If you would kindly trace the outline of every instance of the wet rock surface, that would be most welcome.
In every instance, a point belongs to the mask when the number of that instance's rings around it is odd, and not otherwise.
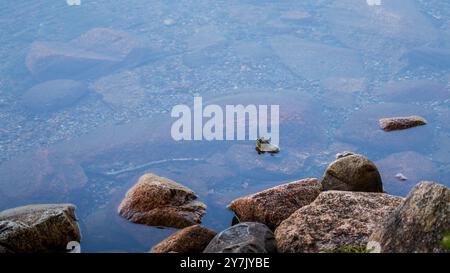
[[[13,252],[4,247],[0,246],[0,254],[5,253],[13,253]]]
[[[275,231],[275,236],[277,243],[278,250],[281,252],[322,252],[348,246],[355,247],[366,246],[368,239],[376,225],[396,209],[403,202],[402,198],[380,193],[347,192],[339,191],[328,191],[320,194],[314,202],[298,210],[280,224]]]
[[[270,39],[270,44],[274,51],[293,72],[300,76],[314,80],[323,80],[332,77],[341,77],[350,74],[357,76],[361,76],[362,66],[362,59],[352,50],[315,43],[300,39],[288,36],[279,36]],[[302,48],[304,49],[301,53],[296,49]]]
[[[383,188],[381,178],[377,168],[373,162],[361,155],[348,155],[337,159],[329,165],[321,181],[322,186],[322,190],[358,191],[367,192],[382,192]]]
[[[379,243],[381,247],[381,252],[395,252],[393,253],[405,252],[409,253],[416,252],[450,252],[441,243],[445,233],[450,230],[450,189],[446,186],[430,182],[420,182],[410,193],[403,204],[391,215],[386,219],[382,225],[375,229],[369,240],[374,241]]]
[[[213,238],[204,251],[204,253],[272,253],[276,252],[276,244],[274,236],[271,230],[264,224],[252,222],[243,222],[227,229],[219,233]]]
[[[383,118],[379,120],[379,122],[380,128],[386,131],[402,130],[411,128],[419,126],[426,125],[427,121],[422,117],[418,116],[410,116],[406,117],[397,117]]]
[[[118,211],[121,216],[135,223],[144,224],[154,226],[162,226],[182,228],[200,223],[202,218],[205,213],[206,207],[203,203],[195,201],[197,197],[194,192],[186,187],[168,179],[152,174],[145,174],[139,178],[139,181],[127,192],[125,197],[119,206]]]
[[[94,91],[102,96],[102,100],[112,107],[125,108],[137,108],[142,104],[146,97],[147,89],[141,85],[142,78],[136,73],[129,70],[112,74],[100,78],[91,85],[91,86]]]
[[[152,248],[151,253],[167,253],[171,252],[182,253],[201,253],[206,247],[216,234],[216,232],[210,230],[202,226],[198,225],[187,227],[181,230],[176,232]]]
[[[88,93],[88,88],[83,83],[71,80],[56,80],[52,81],[48,81],[34,86],[24,93],[22,97],[22,105],[28,110],[36,112],[43,112],[54,111],[75,104],[80,99]]]
[[[0,212],[0,252],[30,253],[39,252],[65,252],[67,244],[72,241],[79,242],[81,237],[75,214],[75,206],[70,204],[47,204],[45,205],[31,205],[11,209]]]
[[[258,222],[266,224],[269,228],[273,229],[294,212],[303,206],[310,204],[320,193],[320,183],[318,179],[309,178],[277,186],[258,193],[236,199],[231,202],[228,207],[234,212],[240,221],[245,222]]]

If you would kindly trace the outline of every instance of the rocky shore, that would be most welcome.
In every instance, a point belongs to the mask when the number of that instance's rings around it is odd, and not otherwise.
[[[450,188],[434,182],[419,182],[405,198],[384,193],[381,177],[375,164],[362,155],[346,152],[337,155],[335,160],[329,165],[321,179],[309,178],[284,184],[233,200],[227,207],[235,213],[236,224],[218,233],[200,225],[202,218],[206,212],[206,206],[197,200],[197,195],[187,187],[168,179],[152,174],[144,174],[127,193],[118,208],[118,214],[132,222],[152,226],[176,227],[180,229],[153,247],[149,252],[156,253],[256,253],[345,252],[450,252],[443,242],[450,229]],[[74,211],[75,207],[69,204],[56,205],[34,205],[7,210],[0,213],[0,252],[65,252],[69,242],[79,242],[81,238]]]

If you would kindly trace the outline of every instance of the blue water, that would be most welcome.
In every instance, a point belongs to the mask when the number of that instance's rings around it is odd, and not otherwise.
[[[364,154],[376,163],[382,175],[384,188],[387,193],[405,196],[418,181],[430,179],[450,186],[450,4],[446,1],[380,0],[266,1],[101,1],[81,0],[81,5],[68,5],[65,0],[37,1],[24,0],[19,2],[2,1],[0,8],[0,209],[28,204],[66,202],[74,203],[82,232],[82,250],[90,252],[144,252],[176,230],[131,224],[118,216],[116,210],[125,193],[142,174],[149,172],[164,176],[190,187],[208,207],[203,225],[218,231],[230,226],[232,216],[225,206],[234,198],[286,182],[308,177],[320,177],[336,153],[348,150]],[[274,156],[256,154],[253,141],[174,141],[170,134],[172,106],[179,104],[192,105],[194,96],[202,96],[205,104],[280,104],[280,153]],[[377,122],[380,117],[419,114],[429,120],[426,126],[403,131],[387,133],[379,129]],[[55,99],[56,94],[39,85],[56,79],[71,80],[85,85],[88,92],[79,98],[75,95]],[[394,177],[400,172],[409,179],[401,182]],[[30,98],[30,90],[39,90]]]

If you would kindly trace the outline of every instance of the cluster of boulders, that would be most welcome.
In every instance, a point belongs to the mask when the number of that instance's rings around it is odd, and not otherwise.
[[[134,187],[130,189],[119,208],[119,214],[134,222],[176,227],[189,226],[175,233],[154,247],[151,252],[169,252],[188,253],[197,252],[214,253],[329,252],[338,251],[342,249],[363,249],[368,252],[449,252],[441,243],[443,237],[450,229],[450,190],[445,186],[430,182],[420,182],[410,193],[406,199],[384,193],[381,177],[375,164],[364,156],[347,152],[337,154],[336,160],[330,164],[321,179],[308,178],[274,187],[258,193],[236,199],[229,204],[229,208],[235,213],[238,223],[217,234],[200,225],[201,218],[205,211],[197,207],[187,213],[179,213],[197,197],[188,189],[172,181],[150,174],[143,176]],[[152,189],[143,187],[142,183],[149,183]],[[177,225],[172,219],[180,219]],[[171,195],[165,194],[170,189]]]
[[[343,249],[358,249],[367,252],[446,252],[450,251],[442,242],[450,227],[450,189],[443,185],[431,182],[421,182],[410,192],[406,199],[384,193],[380,175],[374,163],[361,155],[346,152],[338,155],[335,161],[330,164],[321,179],[308,178],[274,187],[258,193],[236,199],[228,205],[238,219],[237,223],[225,230],[217,233],[201,225],[201,220],[206,211],[206,207],[189,188],[168,179],[152,174],[144,174],[126,194],[118,209],[119,214],[132,222],[154,226],[175,227],[179,230],[152,248],[152,253],[260,253],[337,252]],[[80,234],[75,218],[73,205],[35,205],[0,212],[0,252],[66,251],[68,242],[80,240]]]

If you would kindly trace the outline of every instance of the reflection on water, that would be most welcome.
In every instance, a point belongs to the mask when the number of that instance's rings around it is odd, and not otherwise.
[[[68,202],[76,204],[83,235],[82,251],[146,251],[175,230],[133,224],[118,216],[116,209],[126,191],[144,173],[153,172],[181,183],[193,189],[208,207],[203,223],[211,229],[220,230],[230,225],[232,216],[225,207],[232,199],[288,181],[308,177],[319,177],[337,153],[348,150],[365,154],[379,166],[387,193],[404,195],[420,180],[427,179],[450,185],[450,90],[450,8],[445,1],[326,0],[322,1],[236,1],[186,0],[169,3],[165,1],[49,1],[2,2],[0,63],[0,209],[32,203]],[[170,109],[177,104],[192,105],[194,95],[202,96],[205,104],[280,104],[280,153],[275,155],[257,155],[253,141],[173,141],[170,135]],[[428,119],[429,125],[404,131],[387,133],[378,129],[378,118],[394,115],[420,115]]]

